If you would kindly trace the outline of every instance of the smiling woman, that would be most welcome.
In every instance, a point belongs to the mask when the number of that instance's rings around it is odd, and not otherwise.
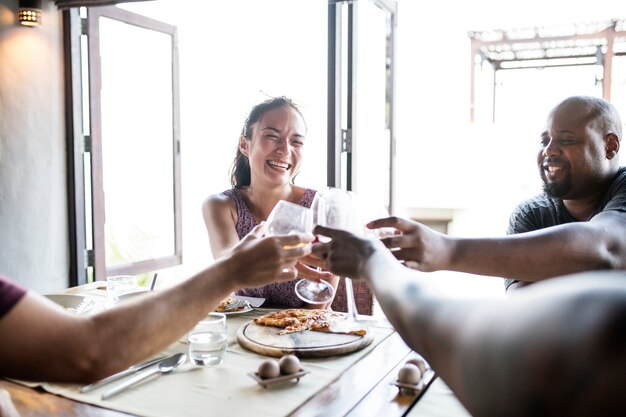
[[[295,185],[294,180],[300,168],[304,154],[307,128],[301,112],[294,102],[285,97],[277,97],[265,101],[253,107],[245,121],[240,136],[231,174],[232,189],[209,196],[203,205],[203,214],[209,237],[212,252],[215,258],[222,256],[260,222],[267,220],[270,213],[279,201],[283,200],[306,207],[310,207],[316,191]],[[281,306],[302,308],[307,306],[296,295],[294,289],[296,280],[254,289],[243,289],[238,293],[242,295],[266,298],[267,303]],[[301,277],[330,279],[336,288],[337,279],[329,273],[317,271],[303,264],[299,264],[298,268]],[[325,307],[326,305],[309,305],[316,307]]]
[[[292,183],[299,170],[306,132],[306,126],[302,114],[294,102],[284,96],[267,100],[253,107],[245,122],[241,133],[231,176],[231,184],[236,188],[252,186],[252,171],[256,173],[255,178],[257,182],[265,181],[262,171],[267,171],[269,175],[273,175],[287,178],[277,178],[279,186],[286,179]]]

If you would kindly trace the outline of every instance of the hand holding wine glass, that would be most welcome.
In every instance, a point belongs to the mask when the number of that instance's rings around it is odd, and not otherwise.
[[[358,207],[353,193],[344,191],[337,188],[329,188],[318,192],[312,206],[314,225],[324,226],[349,231],[354,233],[361,234],[359,222]],[[348,319],[345,324],[348,327],[353,326],[355,322],[359,321],[358,314],[354,297],[352,282],[349,277],[344,277],[345,281],[346,293],[348,312]],[[325,237],[319,236],[320,242],[328,241]]]
[[[305,207],[282,200],[276,205],[268,217],[268,234],[273,235],[287,234],[295,232],[311,233],[313,228],[312,221],[312,214],[311,210]],[[323,280],[319,281],[315,281],[307,279],[302,279],[297,282],[295,287],[296,295],[305,302],[312,304],[321,304],[330,301],[334,296],[335,291],[333,286],[328,282]]]

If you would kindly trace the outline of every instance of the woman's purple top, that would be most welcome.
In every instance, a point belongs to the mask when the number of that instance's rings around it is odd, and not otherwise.
[[[12,309],[17,303],[26,293],[26,289],[16,284],[4,277],[0,275],[0,319]]]
[[[235,294],[246,296],[266,298],[266,304],[290,308],[304,308],[307,304],[295,295],[295,284],[298,279],[287,282],[273,283],[263,287],[257,288],[249,288],[241,289]],[[225,191],[222,193],[233,200],[236,208],[237,216],[236,230],[240,240],[250,232],[257,224],[239,189],[235,188]],[[310,207],[317,190],[306,189],[299,204],[305,207]]]

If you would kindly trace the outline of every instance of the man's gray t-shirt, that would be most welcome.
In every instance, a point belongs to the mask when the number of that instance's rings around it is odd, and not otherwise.
[[[562,199],[548,197],[542,194],[532,198],[518,205],[510,216],[507,234],[515,234],[522,233],[577,221],[570,214],[563,203]],[[626,167],[620,167],[620,168],[603,199],[594,212],[592,217],[601,212],[606,211],[615,211],[626,212]],[[505,282],[505,288],[518,281],[508,278]]]

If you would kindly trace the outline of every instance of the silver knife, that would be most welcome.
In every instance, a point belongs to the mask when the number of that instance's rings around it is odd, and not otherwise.
[[[162,360],[157,367],[137,374],[131,378],[115,386],[102,394],[101,399],[105,400],[123,391],[127,388],[151,376],[156,374],[160,375],[169,373],[184,363],[185,363],[187,357],[186,353],[177,353]]]
[[[127,369],[112,375],[94,383],[84,386],[79,389],[80,393],[84,393],[89,392],[101,386],[114,381],[141,370],[153,365],[167,357],[162,356],[130,367]]]
[[[237,295],[233,297],[238,300],[242,300],[247,302],[249,303],[251,307],[256,308],[260,307],[265,301],[265,298],[242,296]]]

